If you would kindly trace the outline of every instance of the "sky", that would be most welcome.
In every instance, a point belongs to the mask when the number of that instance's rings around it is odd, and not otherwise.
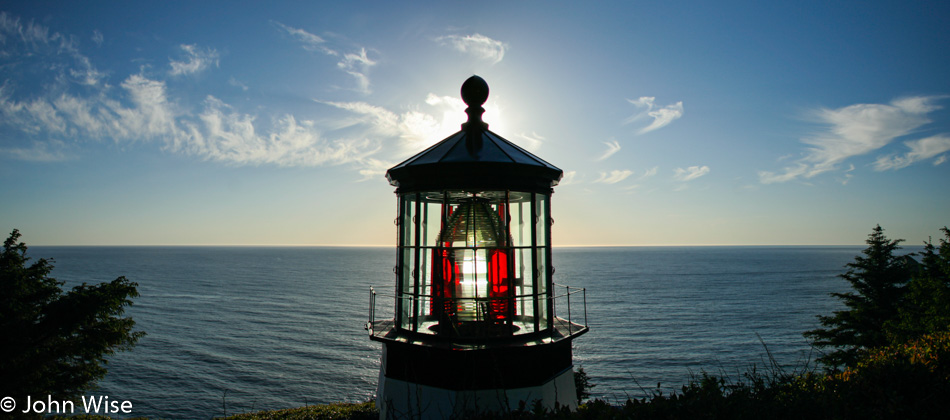
[[[950,223],[950,2],[867,1],[481,2],[105,2],[0,2],[0,229],[19,229],[28,245],[395,245],[396,198],[384,171],[456,131],[465,118],[458,88],[475,73],[491,86],[484,118],[491,130],[561,168],[565,173],[552,198],[554,245],[861,245],[878,223],[892,237],[918,246]]]

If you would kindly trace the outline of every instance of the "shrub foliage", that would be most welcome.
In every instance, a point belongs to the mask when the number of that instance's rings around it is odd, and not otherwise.
[[[831,295],[841,300],[846,309],[834,312],[831,316],[818,315],[819,320],[823,327],[805,332],[805,337],[810,338],[815,346],[821,349],[832,349],[819,357],[818,361],[832,368],[854,365],[861,350],[886,345],[888,341],[885,331],[885,323],[897,318],[899,306],[904,294],[904,284],[909,280],[911,271],[907,259],[896,255],[901,239],[888,240],[878,224],[866,240],[868,247],[851,263],[847,264],[848,271],[839,276],[851,284],[853,291]]]
[[[45,399],[49,396],[57,400],[74,400],[91,388],[106,374],[106,357],[117,351],[130,349],[144,333],[131,331],[135,321],[122,315],[126,306],[132,303],[131,298],[138,296],[135,284],[122,276],[110,282],[96,285],[82,284],[65,293],[61,288],[63,283],[49,276],[54,267],[48,259],[40,259],[30,265],[26,245],[18,241],[21,235],[14,229],[0,253],[0,372],[0,396],[15,398],[17,407],[26,407],[26,396]]]

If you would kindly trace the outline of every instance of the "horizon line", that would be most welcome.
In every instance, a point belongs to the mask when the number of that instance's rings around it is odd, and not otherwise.
[[[28,244],[28,247],[223,247],[246,248],[250,247],[271,248],[316,248],[320,247],[331,248],[398,248],[394,245],[364,244]],[[792,244],[734,244],[723,243],[719,244],[576,244],[552,245],[552,248],[612,248],[659,247],[798,247],[809,246],[832,247],[865,246],[867,243],[855,244],[808,244],[804,243]],[[912,245],[904,245],[903,248]]]

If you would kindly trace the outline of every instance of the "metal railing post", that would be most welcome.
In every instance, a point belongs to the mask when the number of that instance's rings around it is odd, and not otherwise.
[[[375,299],[376,293],[373,287],[371,285],[370,290],[370,301],[368,326],[367,328],[371,336],[374,333],[373,326],[375,315]]]
[[[570,291],[569,286],[565,286],[567,296],[568,314],[568,316],[569,336],[573,334],[572,326],[573,326],[572,318],[571,313],[571,302],[570,295],[571,295]]]
[[[587,313],[586,296],[586,288],[582,288],[583,293],[584,305],[585,326],[586,327],[588,327],[588,317]]]

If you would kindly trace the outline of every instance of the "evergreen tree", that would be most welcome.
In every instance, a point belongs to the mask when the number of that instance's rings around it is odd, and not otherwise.
[[[887,325],[887,331],[893,344],[898,344],[912,340],[926,334],[950,330],[950,230],[946,226],[942,230],[947,239],[941,239],[939,248],[935,247],[932,240],[925,243],[925,249],[921,256],[921,262],[907,285],[907,291],[899,310],[898,318]]]
[[[136,284],[121,276],[111,282],[92,286],[84,283],[64,293],[61,287],[64,283],[48,277],[53,267],[49,260],[40,259],[28,266],[27,245],[18,242],[21,233],[14,229],[0,253],[0,379],[0,396],[15,398],[17,407],[25,407],[27,395],[37,399],[74,400],[90,389],[106,374],[105,357],[117,351],[131,349],[144,332],[131,332],[135,322],[130,318],[121,316],[126,306],[132,303],[131,298],[138,296]],[[10,414],[23,414],[20,409]]]
[[[851,284],[853,291],[844,293],[832,293],[831,295],[841,300],[846,309],[834,312],[831,316],[818,315],[818,319],[823,327],[805,332],[804,336],[820,349],[829,348],[834,349],[821,355],[817,360],[828,367],[834,369],[844,366],[852,366],[858,357],[860,350],[887,345],[888,341],[884,326],[889,321],[895,319],[904,290],[903,285],[909,280],[910,270],[906,258],[894,255],[903,239],[888,240],[879,224],[873,229],[866,242],[869,246],[851,263],[847,264],[848,270],[839,276]]]

